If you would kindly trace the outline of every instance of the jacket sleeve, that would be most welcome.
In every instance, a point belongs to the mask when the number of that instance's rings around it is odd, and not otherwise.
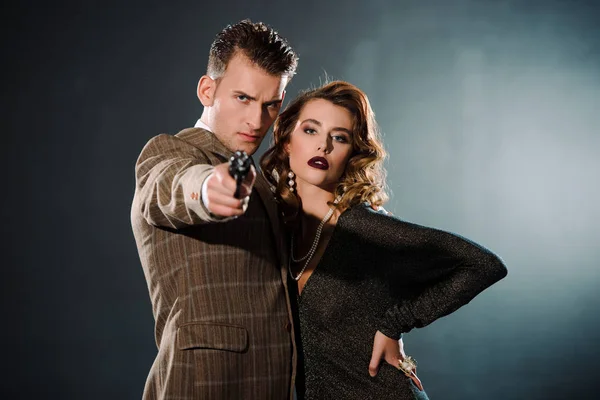
[[[151,139],[143,149],[137,161],[135,170],[136,186],[132,209],[132,214],[139,212],[149,224],[162,227],[176,229],[209,222],[224,221],[232,218],[220,218],[213,215],[204,207],[201,197],[202,184],[214,168],[205,152],[172,135],[162,134]]]
[[[414,328],[419,328],[427,325],[439,318],[449,314],[468,303],[481,292],[507,275],[507,270],[501,259],[489,250],[459,235],[402,221],[396,218],[378,214],[378,239],[390,252],[393,260],[387,264],[393,269],[385,275],[390,276],[391,291],[396,300],[393,306],[388,309],[383,318],[380,331],[389,337],[397,339]]]

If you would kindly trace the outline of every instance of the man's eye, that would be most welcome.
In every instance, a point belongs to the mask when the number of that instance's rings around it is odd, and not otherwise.
[[[248,97],[244,95],[239,95],[237,96],[238,100],[239,100],[244,102],[248,100]]]

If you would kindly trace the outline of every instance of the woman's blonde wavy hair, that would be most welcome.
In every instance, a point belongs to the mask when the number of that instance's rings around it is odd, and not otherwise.
[[[382,143],[378,125],[366,94],[356,86],[344,81],[332,81],[317,88],[306,90],[293,100],[279,116],[274,125],[272,145],[261,158],[260,164],[267,180],[276,188],[275,195],[283,212],[285,223],[293,225],[297,220],[302,208],[301,200],[295,191],[291,192],[287,183],[290,170],[289,157],[285,149],[305,105],[314,99],[323,99],[348,110],[353,118],[352,139],[352,153],[335,191],[335,195],[341,197],[335,207],[342,212],[359,203],[368,202],[376,209],[388,200],[386,189],[386,172],[382,164],[387,155]]]

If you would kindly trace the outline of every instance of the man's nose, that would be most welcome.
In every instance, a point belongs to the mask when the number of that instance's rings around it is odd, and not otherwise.
[[[262,127],[263,113],[263,108],[258,105],[249,107],[247,118],[247,123],[250,129],[254,130],[258,130]]]

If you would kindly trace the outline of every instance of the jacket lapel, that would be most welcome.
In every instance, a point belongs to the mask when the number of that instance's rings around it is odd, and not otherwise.
[[[212,132],[206,130],[201,128],[188,128],[175,135],[177,137],[200,149],[205,149],[213,153],[223,157],[224,157],[227,162],[233,154],[233,152],[223,145]]]
[[[274,236],[276,247],[276,254],[281,264],[287,262],[287,248],[281,224],[281,220],[278,215],[278,208],[272,192],[268,183],[259,170],[255,165],[257,172],[254,188],[258,194],[264,205],[269,218]],[[199,148],[203,148],[224,157],[226,163],[233,154],[233,152],[225,147],[216,137],[214,134],[201,128],[190,128],[184,130],[176,135],[178,137]]]
[[[266,180],[263,176],[261,172],[257,170],[257,176],[255,181],[254,188],[260,197],[268,214],[275,240],[277,253],[280,263],[287,261],[287,248],[285,244],[285,240],[281,224],[281,220],[278,215],[278,208],[274,198],[274,196]]]

